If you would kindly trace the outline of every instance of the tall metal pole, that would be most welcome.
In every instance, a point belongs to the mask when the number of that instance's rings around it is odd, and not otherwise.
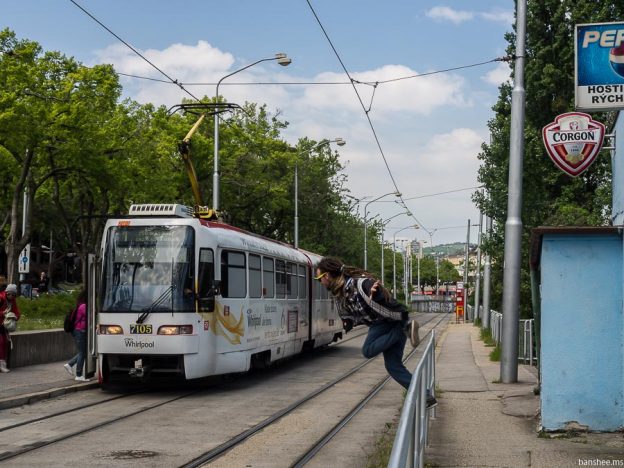
[[[28,202],[28,186],[25,185],[23,195],[23,208],[22,231],[22,236],[24,236],[26,231],[26,225],[28,209],[29,209]],[[20,273],[20,283],[24,282],[26,278],[26,273]],[[20,260],[22,259],[18,259],[18,261]],[[21,283],[20,286],[21,288]]]
[[[294,207],[295,211],[294,218],[294,248],[298,250],[299,244],[299,228],[298,205],[298,160],[299,156],[297,154],[297,158],[295,162],[294,183]]]
[[[485,256],[484,264],[483,285],[483,308],[482,329],[490,329],[490,284],[491,280],[490,276],[491,272],[491,259],[488,251]],[[492,227],[492,218],[486,215],[486,236],[490,235]]]
[[[394,239],[393,244],[393,298],[396,299],[396,239]]]
[[[518,337],[519,315],[522,226],[521,214],[522,202],[522,186],[524,143],[524,113],[525,103],[524,74],[526,22],[526,0],[518,0],[517,4],[516,19],[516,52],[514,72],[514,87],[512,92],[511,115],[510,152],[508,188],[508,201],[507,218],[505,226],[504,271],[503,286],[503,309],[501,371],[500,375],[502,383],[517,383],[518,369]]]
[[[470,232],[470,220],[468,220],[467,230],[467,234],[465,250],[465,254],[464,275],[463,279],[464,281],[464,291],[463,289],[464,298],[465,316],[467,315],[468,307],[467,308],[468,302],[467,304],[468,294],[468,282],[469,260],[469,254]]]
[[[480,291],[481,287],[481,242],[482,232],[483,214],[484,213],[480,212],[479,217],[479,228],[478,235],[477,256],[476,275],[475,298],[475,320],[480,318],[479,312],[481,297]]]
[[[213,210],[217,211],[219,208],[219,110],[217,107],[215,111],[214,136],[214,150],[213,173]],[[215,100],[215,104],[218,104],[219,91],[219,87],[222,81],[259,63],[273,60],[277,60],[280,65],[285,66],[289,65],[292,61],[283,53],[279,53],[274,55],[276,57],[267,58],[256,61],[221,78],[216,85]]]
[[[331,143],[335,143],[339,146],[343,146],[347,143],[343,138],[339,137],[332,140],[321,140],[319,143],[308,150],[297,155],[295,163],[294,178],[294,211],[295,209],[294,218],[294,245],[295,249],[299,249],[299,227],[298,204],[298,165],[299,157],[304,155]]]
[[[364,270],[367,270],[367,209],[368,205],[381,199],[389,195],[393,194],[398,197],[402,195],[398,192],[389,192],[378,197],[366,203],[364,207]]]
[[[384,283],[385,272],[384,257],[384,225],[382,222],[381,231],[381,280],[382,286]]]

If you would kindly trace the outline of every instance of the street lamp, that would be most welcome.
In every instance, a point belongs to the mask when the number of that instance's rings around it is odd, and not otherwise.
[[[219,208],[219,167],[218,163],[219,155],[219,112],[217,106],[215,113],[214,138],[214,153],[213,186],[213,204],[212,209],[216,212]],[[218,107],[219,87],[223,80],[262,62],[276,60],[280,65],[285,66],[289,65],[291,63],[291,59],[284,53],[278,53],[273,57],[267,58],[256,61],[221,78],[216,85],[215,99],[215,103]]]
[[[313,151],[314,150],[331,143],[335,143],[339,146],[344,146],[347,142],[342,138],[338,137],[332,140],[323,140],[309,150],[303,152],[298,154],[295,162],[294,183],[294,206],[295,210],[294,217],[294,245],[295,249],[298,249],[299,243],[299,229],[298,206],[298,161],[300,156],[304,155]]]
[[[422,255],[422,245],[428,241],[424,240],[423,241],[419,241],[419,249],[417,257],[417,278],[418,294],[420,295],[421,291],[420,282],[420,262]]]
[[[380,196],[366,203],[364,209],[364,270],[367,270],[367,209],[368,205],[381,199],[389,195],[395,195],[396,197],[400,197],[401,193],[397,191],[393,191],[395,192],[390,192]]]
[[[410,225],[400,229],[400,230],[396,231],[393,237],[393,296],[395,300],[396,298],[396,235],[404,230],[412,228],[417,229],[420,227],[416,224],[417,225]]]
[[[399,213],[385,220],[382,220],[381,225],[381,283],[384,284],[385,275],[384,254],[384,230],[389,221],[399,216],[404,215],[412,216],[412,213],[409,211],[404,211],[406,212]]]

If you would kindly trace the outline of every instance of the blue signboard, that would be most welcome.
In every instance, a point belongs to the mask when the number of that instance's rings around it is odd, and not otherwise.
[[[611,23],[589,24],[576,25],[575,36],[575,103],[577,109],[588,110],[611,110],[624,108],[624,22]]]

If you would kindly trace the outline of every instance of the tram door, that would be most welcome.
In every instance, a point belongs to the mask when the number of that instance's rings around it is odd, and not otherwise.
[[[85,370],[84,375],[91,376],[96,372],[97,366],[97,343],[96,338],[97,324],[98,290],[98,278],[100,277],[101,263],[99,258],[93,254],[88,254],[88,272],[85,284],[88,294],[87,307],[87,353],[85,357]]]

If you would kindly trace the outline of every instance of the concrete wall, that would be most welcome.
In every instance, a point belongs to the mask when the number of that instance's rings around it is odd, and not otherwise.
[[[542,423],[545,430],[564,430],[569,422],[576,422],[595,431],[614,431],[624,427],[623,317],[623,243],[622,234],[614,230],[611,234],[544,234],[542,242],[541,273],[541,401]]]
[[[9,361],[10,367],[19,367],[56,361],[67,360],[77,353],[72,335],[61,329],[52,329],[54,330],[32,331],[18,331],[11,334],[12,349]]]

